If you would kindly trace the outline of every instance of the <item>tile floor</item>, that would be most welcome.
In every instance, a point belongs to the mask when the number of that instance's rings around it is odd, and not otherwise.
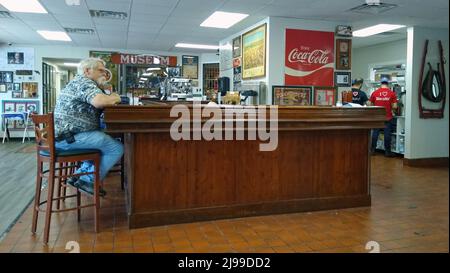
[[[299,213],[212,221],[153,227],[129,230],[127,226],[123,194],[120,188],[119,176],[111,176],[106,182],[107,197],[102,202],[100,232],[96,235],[93,230],[92,208],[85,209],[82,214],[82,221],[78,224],[75,212],[54,214],[51,228],[50,241],[47,246],[42,244],[43,217],[40,218],[37,234],[33,236],[30,231],[32,210],[28,208],[17,223],[0,243],[0,252],[69,252],[65,248],[68,241],[78,241],[81,252],[270,252],[286,253],[291,252],[369,252],[365,248],[367,242],[372,241],[379,243],[381,252],[449,252],[449,175],[448,168],[415,168],[404,166],[400,158],[385,158],[380,155],[372,156],[372,206],[359,208],[305,213]]]

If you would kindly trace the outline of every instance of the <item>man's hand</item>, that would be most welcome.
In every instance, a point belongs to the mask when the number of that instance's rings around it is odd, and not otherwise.
[[[122,101],[121,100],[120,96],[116,93],[111,93],[110,97],[113,99],[115,99],[115,103],[113,104],[118,104]]]

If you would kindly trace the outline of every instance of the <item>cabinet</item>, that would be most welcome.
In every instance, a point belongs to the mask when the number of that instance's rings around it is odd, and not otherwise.
[[[406,103],[405,77],[406,65],[402,63],[396,63],[398,64],[380,65],[375,65],[370,68],[369,92],[369,96],[377,89],[381,86],[380,81],[381,77],[386,77],[390,79],[390,88],[397,94],[398,102],[398,109],[394,113],[394,126],[391,139],[391,151],[398,154],[405,154],[405,109]],[[384,150],[384,133],[381,131],[377,143],[377,149]]]

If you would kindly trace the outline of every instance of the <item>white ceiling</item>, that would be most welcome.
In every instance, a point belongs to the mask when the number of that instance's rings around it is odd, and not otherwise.
[[[91,28],[95,30],[95,35],[77,34],[70,34],[74,46],[133,49],[163,51],[184,51],[173,46],[179,42],[209,44],[217,44],[220,40],[249,26],[268,16],[274,16],[342,22],[351,25],[355,29],[379,23],[390,23],[441,28],[449,28],[449,0],[385,0],[384,2],[400,6],[380,15],[359,14],[348,12],[349,9],[365,3],[364,0],[203,0],[81,0],[81,6],[67,6],[64,0],[40,0],[50,14],[11,13],[14,18],[0,18],[0,43],[41,44],[67,44],[67,42],[46,41],[35,30],[56,30],[63,31],[64,27],[77,28]],[[251,15],[229,29],[216,29],[200,27],[200,23],[216,10],[247,13]],[[368,38],[354,38],[353,46],[357,47],[407,38],[403,29],[397,34],[386,36],[375,36]],[[126,20],[99,19],[90,17],[89,9],[95,9],[127,12],[128,16]],[[5,10],[0,4],[0,10]]]

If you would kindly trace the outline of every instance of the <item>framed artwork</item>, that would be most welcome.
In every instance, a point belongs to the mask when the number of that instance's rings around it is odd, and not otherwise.
[[[2,111],[3,113],[14,112],[26,112],[24,111],[33,112],[38,112],[39,110],[39,101],[21,100],[4,100],[2,104]],[[9,120],[8,123],[8,128],[12,130],[19,129],[23,129],[25,126],[23,121]],[[31,119],[30,119],[27,126],[31,129],[33,127],[33,123]]]
[[[198,56],[194,56],[184,55],[182,57],[182,76],[183,78],[194,79],[198,79],[198,66],[199,60]]]
[[[242,79],[241,68],[241,66],[237,66],[239,67],[234,67],[233,70],[233,84],[236,85],[240,83]]]
[[[22,90],[21,85],[21,83],[13,83],[13,91],[21,91]]]
[[[6,113],[11,112],[15,112],[15,103],[13,102],[4,102],[3,105],[3,112]]]
[[[337,27],[336,25],[336,30],[335,32],[336,36],[345,37],[352,37],[352,28],[351,26],[339,25]]]
[[[241,65],[241,58],[239,57],[235,58],[233,60],[233,68],[240,67]]]
[[[0,82],[3,83],[13,83],[13,77],[14,73],[9,71],[0,71]]]
[[[349,72],[335,72],[335,85],[339,87],[350,87],[351,85],[351,73]]]
[[[8,52],[7,54],[8,64],[24,64],[24,53],[22,52]]]
[[[26,98],[34,98],[38,97],[38,83],[36,82],[24,82],[22,83],[23,97]]]
[[[6,93],[7,91],[7,89],[6,84],[0,83],[0,93]]]
[[[15,72],[16,75],[25,76],[29,76],[33,75],[33,71],[31,70],[16,70],[16,74]]]
[[[274,105],[297,106],[308,106],[312,105],[312,86],[272,86],[272,101]]]
[[[14,87],[13,83],[7,83],[6,86],[7,91],[13,91],[13,85]]]
[[[233,58],[236,58],[241,56],[241,36],[237,36],[239,37],[234,38],[232,42],[233,50],[232,49]]]
[[[22,98],[22,91],[13,91],[12,94],[12,98]]]
[[[348,39],[337,39],[336,42],[336,70],[350,70],[351,68],[351,56],[352,40]]]
[[[331,106],[335,104],[337,96],[336,87],[314,87],[314,105],[319,106]]]
[[[266,32],[267,24],[264,24],[247,32],[242,35],[242,78],[247,79],[256,78],[265,76],[266,56]]]

